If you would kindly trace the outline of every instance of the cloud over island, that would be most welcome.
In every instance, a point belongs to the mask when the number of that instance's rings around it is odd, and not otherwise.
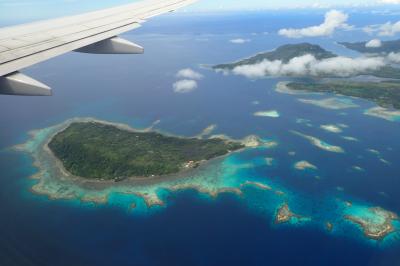
[[[297,77],[310,76],[320,76],[327,75],[344,77],[356,75],[364,72],[377,70],[383,67],[386,63],[385,58],[381,57],[365,57],[353,58],[340,56],[326,59],[319,60],[310,54],[292,58],[288,63],[278,60],[271,61],[269,60],[265,60],[255,64],[249,65],[243,65],[236,67],[232,70],[233,74],[240,75],[253,79],[260,78],[267,76],[293,76]]]

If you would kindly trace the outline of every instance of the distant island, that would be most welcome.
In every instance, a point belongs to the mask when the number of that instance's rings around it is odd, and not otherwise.
[[[319,92],[326,93],[331,93],[365,99],[374,102],[380,106],[386,108],[391,108],[400,109],[400,82],[398,81],[365,82],[348,81],[310,82],[290,82],[286,84],[287,88],[294,91]]]
[[[199,138],[186,138],[166,135],[156,132],[142,132],[130,130],[124,130],[115,126],[97,122],[74,122],[57,134],[49,141],[48,146],[51,151],[67,171],[73,175],[87,179],[120,180],[130,177],[142,177],[161,176],[179,173],[184,170],[198,167],[200,163],[246,147],[241,143],[218,138],[203,139]]]
[[[290,44],[281,46],[274,50],[260,53],[254,56],[231,63],[221,64],[214,65],[212,68],[217,71],[233,71],[239,67],[260,64],[267,60],[271,62],[280,61],[284,64],[288,63],[293,59],[308,55],[312,56],[317,60],[325,60],[338,58],[338,55],[324,49],[321,46],[308,43],[301,43],[299,44]],[[355,75],[365,75],[374,76],[380,78],[400,79],[400,68],[394,67],[389,65],[384,66],[371,70],[367,70]],[[321,73],[291,73],[289,72],[282,76],[317,79],[321,78],[352,77],[352,75],[335,74]],[[265,77],[271,74],[265,73]]]
[[[400,40],[394,40],[390,41],[381,41],[380,45],[373,47],[367,46],[368,42],[356,42],[352,43],[348,42],[344,42],[338,43],[349,49],[362,53],[379,54],[383,54],[396,53],[400,52]]]
[[[288,63],[291,59],[309,54],[314,56],[317,60],[332,58],[338,56],[333,53],[328,51],[319,46],[307,43],[303,43],[299,44],[291,44],[280,46],[276,50],[260,53],[252,57],[245,59],[233,63],[214,65],[213,69],[219,70],[217,69],[232,70],[238,66],[247,65],[251,65],[259,63],[265,60],[273,61],[280,60],[284,63]]]

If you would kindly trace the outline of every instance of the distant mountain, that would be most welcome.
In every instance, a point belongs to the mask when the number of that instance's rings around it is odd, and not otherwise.
[[[391,41],[382,41],[382,45],[379,47],[367,47],[367,42],[356,42],[354,43],[344,42],[338,43],[349,49],[360,52],[361,53],[382,54],[388,54],[392,52],[396,52],[394,53],[400,52],[400,40],[395,40]]]
[[[236,67],[243,65],[250,65],[262,62],[262,61],[267,60],[271,61],[280,60],[284,63],[288,63],[292,58],[303,56],[309,54],[320,60],[334,57],[338,56],[333,53],[328,51],[319,46],[307,43],[301,43],[299,44],[290,44],[282,46],[276,49],[276,50],[260,53],[252,57],[245,59],[232,63],[215,65],[213,68],[218,69],[232,70]]]

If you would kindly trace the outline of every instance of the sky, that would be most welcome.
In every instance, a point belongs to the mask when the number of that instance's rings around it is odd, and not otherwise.
[[[108,7],[135,2],[135,0],[104,0],[100,1],[94,0],[6,0],[0,0],[0,21],[11,21],[41,19],[55,17],[59,16],[76,14]],[[199,2],[189,7],[184,9],[184,11],[216,11],[239,10],[277,9],[304,8],[327,8],[351,6],[388,5],[400,5],[400,0],[300,0],[245,0],[200,0]]]

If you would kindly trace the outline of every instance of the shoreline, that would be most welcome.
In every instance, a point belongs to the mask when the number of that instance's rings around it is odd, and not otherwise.
[[[54,154],[51,150],[48,145],[55,136],[66,129],[73,123],[83,122],[86,123],[99,123],[116,127],[121,130],[125,130],[131,132],[156,132],[167,136],[171,136],[181,138],[203,138],[202,134],[191,137],[178,136],[153,129],[154,123],[149,127],[142,129],[137,129],[125,124],[109,122],[90,117],[82,118],[77,117],[69,119],[59,124],[42,129],[29,131],[30,138],[24,143],[16,145],[11,148],[15,151],[29,154],[33,159],[32,166],[37,167],[37,172],[28,178],[36,180],[39,182],[31,187],[31,192],[40,195],[44,195],[51,199],[79,199],[84,202],[92,202],[98,204],[102,204],[107,203],[109,194],[111,189],[132,190],[128,192],[120,192],[123,194],[135,195],[143,199],[148,207],[164,204],[152,190],[151,195],[138,191],[142,188],[145,190],[150,187],[164,188],[171,191],[186,189],[193,189],[199,192],[215,197],[220,193],[229,192],[239,195],[243,193],[234,187],[219,188],[215,190],[203,188],[195,184],[191,184],[175,185],[171,187],[166,183],[174,183],[183,182],[200,172],[205,170],[211,165],[220,163],[227,157],[235,153],[241,152],[249,148],[255,148],[265,145],[265,147],[273,147],[276,143],[267,142],[254,135],[246,137],[241,140],[236,140],[224,135],[212,135],[207,138],[220,138],[224,140],[242,143],[245,147],[240,149],[206,161],[201,161],[198,167],[185,169],[177,173],[162,176],[142,177],[129,177],[121,181],[90,179],[74,175],[65,169],[64,165]],[[83,191],[81,195],[76,192],[66,193],[52,192],[47,184],[53,182],[67,190],[71,187],[75,187],[79,190]],[[44,132],[45,137],[39,136]],[[93,195],[97,193],[106,195]]]
[[[211,135],[202,133],[210,128],[208,127],[199,134],[192,137],[187,137],[171,134],[156,130],[153,130],[153,124],[149,127],[142,130],[133,128],[127,125],[118,123],[114,123],[102,120],[92,119],[86,120],[84,117],[81,121],[79,117],[77,120],[70,121],[66,123],[61,123],[62,127],[49,136],[42,148],[49,154],[51,158],[62,173],[63,175],[72,179],[86,183],[95,184],[110,185],[110,186],[121,183],[121,184],[134,182],[141,183],[148,183],[152,184],[153,182],[162,181],[171,178],[178,178],[182,175],[187,174],[208,163],[220,159],[222,159],[232,154],[241,152],[247,148],[243,140],[235,140],[224,135],[213,135],[209,138],[219,138],[223,140],[235,142],[243,144],[245,147],[235,151],[231,151],[224,155],[213,158],[209,160],[204,160],[197,162],[199,167],[193,168],[189,168],[181,170],[179,172],[167,175],[141,176],[133,176],[127,177],[120,181],[116,181],[115,179],[108,180],[95,178],[88,178],[75,175],[69,172],[61,161],[50,148],[49,144],[57,134],[61,133],[67,129],[71,124],[79,122],[88,123],[97,123],[105,125],[113,126],[121,130],[138,133],[145,133],[154,132],[159,133],[165,136],[180,138],[185,139],[191,138],[202,139],[204,135]]]
[[[298,215],[290,211],[291,197],[291,192],[277,184],[268,181],[266,182],[249,177],[241,178],[239,172],[244,168],[258,166],[245,162],[236,162],[226,158],[231,154],[247,149],[263,147],[267,149],[274,148],[278,143],[265,139],[261,139],[253,135],[241,140],[247,144],[245,148],[205,162],[197,168],[167,176],[147,178],[132,178],[116,182],[110,180],[106,181],[89,180],[73,176],[59,167],[61,162],[56,163],[56,158],[48,149],[47,145],[53,136],[74,122],[85,121],[104,122],[98,119],[88,118],[74,118],[54,126],[30,132],[31,138],[23,144],[14,146],[14,150],[27,153],[33,158],[33,165],[38,171],[29,177],[37,181],[29,189],[31,193],[45,197],[49,200],[70,200],[98,205],[106,205],[112,202],[114,197],[127,196],[127,202],[129,211],[137,210],[144,213],[149,213],[155,209],[167,207],[168,202],[165,196],[177,192],[191,190],[214,201],[222,193],[228,193],[239,199],[246,201],[248,189],[256,189],[261,193],[267,193],[277,201],[277,206],[269,206],[272,215],[282,214],[278,224],[302,225],[307,222],[316,223],[326,227],[325,221],[316,221],[307,211],[303,212],[306,216]],[[338,205],[338,218],[345,220],[346,213],[341,212]],[[357,210],[357,206],[346,206],[348,211]],[[387,212],[382,211],[374,214],[378,218]],[[224,135],[212,135],[211,138]],[[365,234],[365,239],[372,239]],[[288,209],[282,208],[286,204]],[[106,122],[108,124],[114,125],[114,123]],[[126,124],[121,126],[126,129]],[[383,240],[387,235],[382,235]]]

